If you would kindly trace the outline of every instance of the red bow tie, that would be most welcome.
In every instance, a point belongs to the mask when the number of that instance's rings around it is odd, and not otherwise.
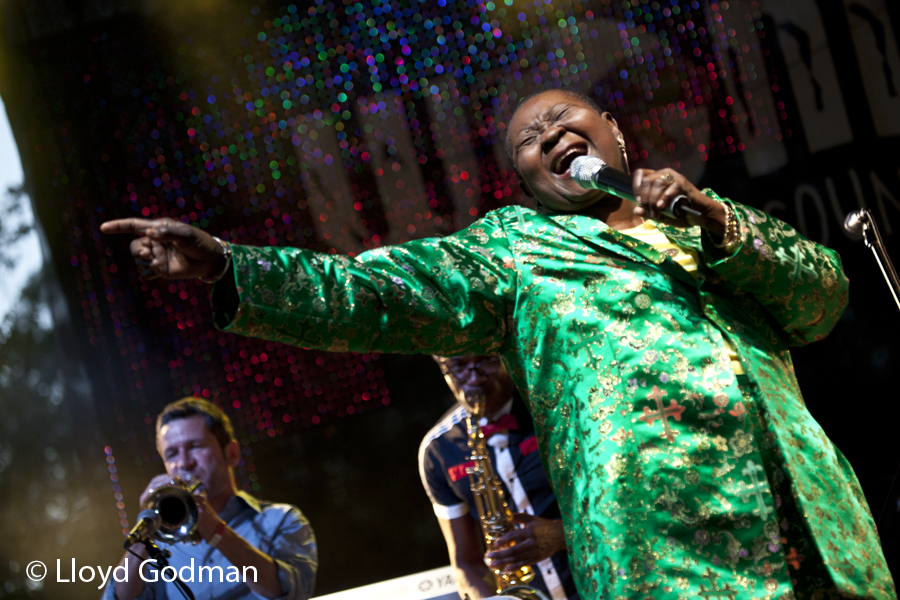
[[[482,432],[485,438],[488,438],[492,435],[501,431],[518,429],[518,424],[514,415],[510,414],[505,414],[497,420],[489,423],[482,427]]]

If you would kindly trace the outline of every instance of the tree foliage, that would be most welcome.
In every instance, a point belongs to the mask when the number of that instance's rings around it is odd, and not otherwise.
[[[17,186],[12,186],[7,189],[5,199],[0,205],[0,267],[11,268],[15,265],[15,257],[14,246],[26,235],[33,230],[33,224],[23,216],[23,203],[28,201],[24,183]]]
[[[42,560],[52,568],[60,548],[70,541],[74,525],[90,511],[89,499],[78,482],[82,468],[73,451],[75,436],[65,409],[64,385],[57,358],[55,338],[41,272],[33,273],[0,324],[0,472],[0,526],[3,542],[0,546],[0,598],[45,597],[44,582],[36,583],[26,578],[24,570],[30,560]],[[13,267],[17,260],[16,245],[34,226],[23,214],[23,202],[28,201],[23,186],[9,188],[6,200],[0,208],[0,271]],[[56,577],[48,573],[48,581]]]

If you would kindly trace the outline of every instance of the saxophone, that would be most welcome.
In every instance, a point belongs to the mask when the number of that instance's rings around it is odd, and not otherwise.
[[[471,451],[469,460],[473,465],[466,468],[486,546],[489,550],[495,541],[515,526],[512,520],[512,513],[507,504],[500,481],[493,468],[487,448],[486,440],[479,425],[484,416],[486,400],[482,394],[473,398],[473,410],[467,416],[468,445]],[[513,571],[493,570],[498,594],[514,586],[519,586],[532,580],[535,574],[531,566],[525,566]]]

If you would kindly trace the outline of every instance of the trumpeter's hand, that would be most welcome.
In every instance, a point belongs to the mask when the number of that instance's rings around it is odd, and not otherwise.
[[[140,236],[131,242],[130,250],[143,276],[149,279],[161,278],[170,279],[212,278],[222,273],[226,266],[225,249],[209,234],[199,229],[172,219],[166,218],[152,220],[131,218],[104,222],[100,229],[103,234],[134,234]]]

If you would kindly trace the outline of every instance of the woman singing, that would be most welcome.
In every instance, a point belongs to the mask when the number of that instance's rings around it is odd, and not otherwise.
[[[700,191],[673,169],[634,171],[635,203],[581,187],[569,177],[569,164],[580,155],[597,156],[619,171],[628,171],[624,139],[614,119],[579,93],[552,90],[527,98],[510,120],[507,147],[524,191],[543,207],[539,212],[517,205],[496,210],[457,234],[380,248],[350,259],[293,248],[226,246],[199,229],[173,221],[127,219],[105,223],[101,231],[137,233],[131,251],[147,277],[219,279],[212,293],[217,325],[224,330],[322,350],[501,356],[534,417],[541,453],[562,510],[572,569],[582,598],[896,598],[870,514],[853,471],[806,409],[793,372],[789,347],[821,339],[833,328],[846,304],[848,284],[836,253],[805,239],[785,223],[752,208]],[[665,218],[661,209],[682,193],[700,216]],[[490,553],[496,566],[510,566],[502,549]]]

